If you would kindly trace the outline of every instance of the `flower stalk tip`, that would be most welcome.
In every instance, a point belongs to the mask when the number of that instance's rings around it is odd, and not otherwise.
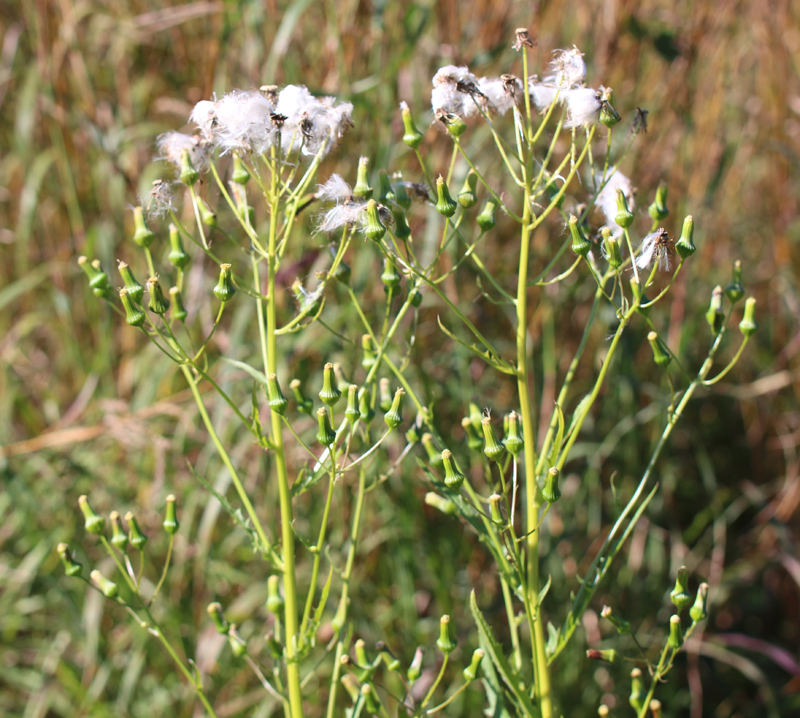
[[[80,508],[84,516],[85,520],[84,526],[86,531],[93,534],[98,535],[102,534],[105,530],[106,522],[105,518],[95,513],[89,504],[86,495],[81,495],[78,500]]]
[[[452,453],[446,448],[441,454],[443,464],[445,473],[444,482],[448,489],[452,491],[458,491],[465,480],[465,476],[459,471],[453,460]]]
[[[406,391],[401,387],[396,390],[390,407],[384,416],[384,421],[390,429],[394,429],[401,425],[403,421],[402,414],[402,409]]]
[[[220,265],[220,272],[218,282],[212,291],[218,300],[224,304],[232,299],[236,292],[232,277],[231,264],[224,263]]]
[[[451,217],[455,212],[458,206],[450,195],[446,181],[440,174],[436,181],[437,198],[436,209],[439,213],[447,217]]]
[[[166,504],[165,517],[162,526],[166,532],[172,536],[179,530],[180,525],[177,518],[176,498],[174,494],[171,494],[166,497]]]
[[[330,361],[324,365],[323,374],[323,386],[319,393],[319,397],[322,402],[328,406],[333,406],[338,402],[341,397],[342,393],[338,386],[338,383],[335,379],[334,365]]]

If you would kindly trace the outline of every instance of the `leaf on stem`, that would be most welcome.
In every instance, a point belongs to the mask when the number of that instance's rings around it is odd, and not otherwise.
[[[470,345],[457,337],[444,326],[439,317],[437,317],[437,321],[441,329],[446,335],[465,348],[475,354],[497,370],[510,375],[516,375],[516,370],[507,363],[494,354],[487,351],[480,350],[476,344]]]

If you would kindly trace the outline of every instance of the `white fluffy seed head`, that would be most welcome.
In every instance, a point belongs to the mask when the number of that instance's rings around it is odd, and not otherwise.
[[[623,233],[623,228],[616,224],[615,218],[617,213],[617,189],[621,189],[625,196],[628,208],[632,212],[635,208],[635,200],[631,180],[612,166],[608,168],[607,183],[598,194],[595,204],[602,212],[606,220],[606,224],[611,230],[613,235],[619,238]]]
[[[171,187],[170,183],[163,180],[155,180],[152,184],[151,188],[147,193],[140,196],[140,204],[147,216],[151,218],[160,218],[175,210],[177,205],[177,201]]]
[[[572,50],[554,50],[554,58],[550,64],[551,74],[544,78],[545,83],[566,89],[575,89],[581,87],[586,77],[587,68],[582,53],[574,45]]]
[[[192,166],[199,172],[205,171],[208,167],[210,148],[209,142],[199,135],[190,135],[173,131],[161,134],[157,139],[158,158],[170,162],[179,170],[183,151],[188,151]]]
[[[538,82],[538,78],[534,76],[529,79],[528,90],[530,94],[531,100],[538,110],[542,111],[548,108],[554,101],[559,91],[557,87]]]
[[[338,203],[346,201],[353,198],[353,191],[349,184],[338,174],[332,174],[325,183],[317,186],[316,198],[320,201],[334,201]]]
[[[483,95],[483,102],[485,111],[495,114],[504,115],[515,106],[522,95],[522,82],[517,78],[509,76],[504,78],[480,78],[478,82],[478,88]]]
[[[583,88],[565,91],[562,95],[562,101],[567,109],[567,119],[564,124],[564,128],[582,127],[595,124],[599,118],[602,105],[601,100],[596,90],[589,88]]]

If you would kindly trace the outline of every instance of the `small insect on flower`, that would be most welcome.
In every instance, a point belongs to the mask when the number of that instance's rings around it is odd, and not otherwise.
[[[666,230],[660,228],[643,239],[639,256],[636,259],[636,266],[640,269],[645,269],[656,264],[662,271],[669,271],[670,267],[670,258],[673,251],[673,242]]]
[[[141,205],[148,217],[155,218],[160,218],[175,210],[176,206],[176,199],[171,187],[170,183],[160,179],[154,181],[150,190],[147,194],[140,197]]]

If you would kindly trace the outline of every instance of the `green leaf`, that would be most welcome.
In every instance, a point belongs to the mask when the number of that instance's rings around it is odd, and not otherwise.
[[[227,358],[223,356],[224,357],[220,357],[223,361],[245,372],[266,387],[267,387],[267,378],[262,372],[244,362]]]
[[[460,339],[446,328],[437,316],[437,321],[442,331],[450,338],[482,359],[497,370],[510,375],[516,375],[516,370],[498,356],[493,353],[479,349],[476,344],[468,344]]]
[[[548,635],[548,639],[545,648],[546,653],[549,657],[555,651],[558,645],[560,634],[560,629],[556,629],[552,623],[548,621],[547,625]]]
[[[539,591],[537,603],[537,612],[538,614],[538,609],[541,605],[550,588],[552,576],[550,574],[546,583],[543,588]]]

